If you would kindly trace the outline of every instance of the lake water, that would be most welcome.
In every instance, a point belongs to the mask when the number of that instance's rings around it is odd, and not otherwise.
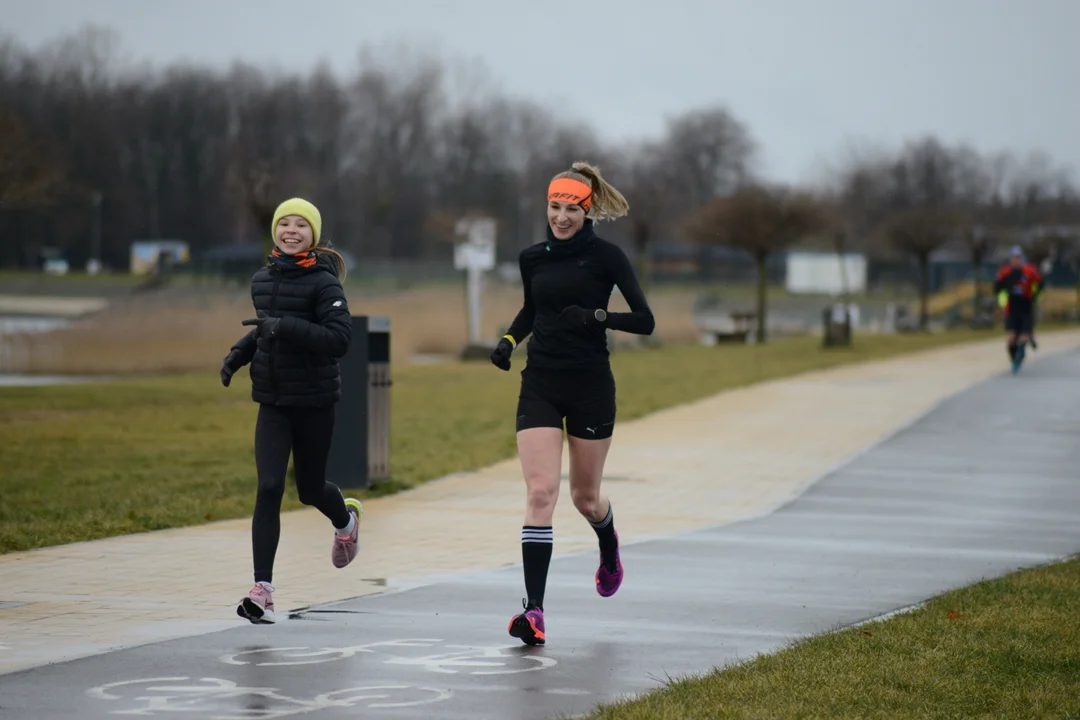
[[[0,336],[8,334],[21,333],[33,333],[48,332],[64,328],[71,324],[70,320],[58,317],[38,316],[6,316],[0,315]]]
[[[26,387],[97,382],[107,381],[113,378],[101,376],[49,375],[24,375],[8,373],[0,373],[0,387]]]

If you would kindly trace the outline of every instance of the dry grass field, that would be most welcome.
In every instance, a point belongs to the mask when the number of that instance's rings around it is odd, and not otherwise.
[[[240,321],[253,315],[249,297],[242,291],[210,290],[202,293],[190,291],[114,299],[108,308],[65,329],[43,334],[25,334],[7,337],[2,364],[3,371],[21,373],[129,374],[215,370],[233,342],[245,333]],[[405,291],[387,295],[368,297],[350,289],[350,303],[355,314],[385,315],[391,319],[391,357],[395,363],[406,362],[417,354],[457,354],[468,339],[464,289],[444,286]],[[657,335],[667,343],[682,344],[696,339],[691,314],[695,291],[674,289],[654,292],[649,298],[657,317]],[[486,290],[483,303],[483,329],[493,339],[501,326],[509,325],[521,304],[521,288],[493,285]],[[611,310],[627,309],[621,298],[614,298]],[[634,342],[633,337],[618,337],[619,342]]]

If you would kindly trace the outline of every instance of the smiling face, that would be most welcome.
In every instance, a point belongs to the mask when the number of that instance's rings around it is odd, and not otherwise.
[[[288,215],[280,219],[275,229],[275,243],[279,250],[287,255],[294,255],[310,249],[313,245],[313,229],[306,219],[297,215]]]
[[[549,225],[553,234],[557,239],[566,240],[572,237],[582,228],[587,214],[579,205],[568,202],[550,201],[547,210]]]

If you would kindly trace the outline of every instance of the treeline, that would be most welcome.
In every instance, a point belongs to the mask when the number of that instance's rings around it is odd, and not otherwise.
[[[702,232],[703,209],[753,187],[769,193],[757,171],[758,146],[750,128],[725,106],[696,109],[670,120],[664,136],[624,146],[608,144],[591,126],[566,122],[538,104],[491,92],[460,93],[448,68],[418,53],[381,63],[372,52],[352,76],[341,80],[323,67],[305,75],[274,74],[240,62],[225,71],[178,65],[159,70],[119,66],[116,40],[110,33],[91,28],[32,51],[10,38],[0,41],[0,231],[10,251],[0,256],[0,265],[34,265],[44,247],[56,247],[77,265],[93,255],[122,268],[133,239],[186,239],[196,252],[224,244],[262,240],[275,204],[283,197],[303,194],[324,209],[326,237],[359,257],[412,258],[447,256],[456,218],[481,213],[498,219],[500,254],[508,260],[543,231],[544,188],[549,177],[579,158],[593,161],[629,197],[631,217],[606,232],[643,249],[650,242],[702,241],[746,246],[748,241],[718,227]],[[1006,153],[990,156],[925,137],[893,152],[846,156],[813,193],[843,220],[845,246],[883,253],[930,242],[911,240],[914,225],[941,222],[950,237],[964,234],[988,244],[1003,233],[1078,222],[1080,203],[1065,171],[1038,156],[1020,161]],[[812,235],[832,244],[837,235],[820,227]]]

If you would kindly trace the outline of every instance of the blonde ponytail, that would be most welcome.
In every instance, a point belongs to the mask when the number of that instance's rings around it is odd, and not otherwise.
[[[597,221],[613,219],[627,215],[629,211],[629,204],[622,194],[602,177],[599,169],[583,161],[577,161],[572,164],[572,170],[560,173],[552,179],[568,178],[587,184],[591,189],[591,205],[588,213],[589,217]]]

